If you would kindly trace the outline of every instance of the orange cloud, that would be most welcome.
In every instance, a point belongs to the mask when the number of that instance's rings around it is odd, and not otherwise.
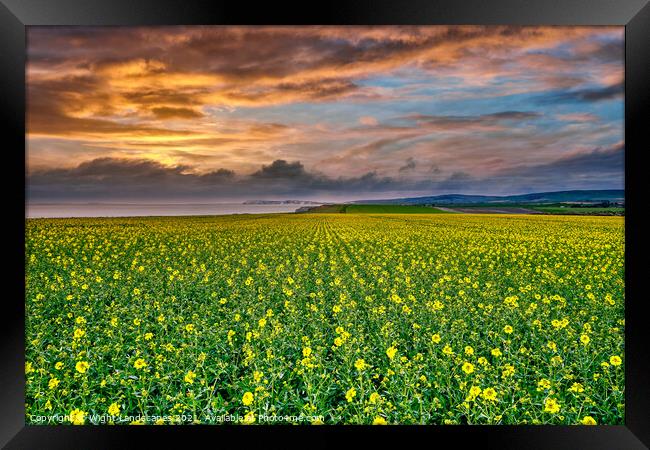
[[[489,87],[483,95],[501,95],[539,90],[577,88],[588,82],[615,86],[623,77],[620,61],[616,61],[617,47],[600,45],[593,37],[622,36],[622,28],[590,27],[415,26],[345,27],[211,27],[29,28],[27,78],[28,83],[27,138],[69,140],[72,145],[104,149],[113,156],[150,157],[168,164],[200,161],[195,167],[208,171],[214,155],[236,168],[251,167],[259,162],[260,155],[268,155],[282,147],[304,145],[310,148],[328,148],[333,137],[352,141],[345,149],[358,155],[381,141],[395,139],[402,133],[424,135],[443,130],[502,131],[500,122],[486,120],[459,123],[419,120],[416,130],[385,127],[371,136],[355,129],[341,130],[294,125],[290,116],[274,122],[230,118],[227,114],[214,115],[214,111],[241,108],[259,109],[282,105],[344,102],[369,103],[399,98],[399,90],[365,84],[370,77],[388,76],[401,71],[418,71],[430,79],[457,80],[464,87]],[[373,129],[380,123],[376,117],[356,114],[352,121]],[[550,51],[563,44],[575,49],[568,60]],[[587,76],[578,68],[587,64],[594,66]],[[511,81],[496,85],[494,81],[505,78]],[[459,91],[448,95],[477,95]],[[39,158],[35,151],[29,158]]]

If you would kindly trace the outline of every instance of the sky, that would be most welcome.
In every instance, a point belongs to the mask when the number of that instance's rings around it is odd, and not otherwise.
[[[27,194],[29,202],[86,201],[218,202],[295,199],[321,201],[345,201],[454,193],[502,195],[575,189],[622,189],[624,184],[624,27],[419,26],[415,27],[233,27],[229,26],[119,27],[28,27],[27,33]]]

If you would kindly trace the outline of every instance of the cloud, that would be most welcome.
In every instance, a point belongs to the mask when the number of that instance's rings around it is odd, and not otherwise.
[[[624,144],[619,144],[606,148],[597,148],[589,151],[570,154],[542,164],[522,164],[502,170],[494,175],[475,182],[488,192],[500,193],[520,193],[537,192],[547,190],[549,186],[553,186],[553,190],[590,189],[624,189]]]
[[[539,101],[543,103],[579,102],[595,102],[620,98],[622,98],[624,94],[624,87],[623,82],[603,87],[569,90],[540,97]]]
[[[249,174],[238,174],[228,169],[218,169],[202,173],[187,165],[164,165],[154,161],[101,158],[82,163],[75,167],[37,170],[28,175],[28,198],[34,202],[42,201],[152,199],[206,199],[217,201],[294,197],[307,198],[331,198],[360,199],[369,195],[373,198],[389,198],[395,195],[428,195],[453,192],[468,193],[524,193],[548,189],[550,179],[557,190],[570,189],[623,188],[624,146],[620,144],[612,147],[567,155],[545,164],[521,165],[508,168],[489,176],[472,175],[462,171],[454,171],[444,175],[436,165],[431,177],[416,179],[382,176],[373,170],[357,177],[331,177],[315,171],[308,171],[300,161],[276,160]],[[415,160],[408,160],[407,166],[415,167]]]
[[[406,163],[397,170],[400,172],[407,172],[412,170],[416,168],[417,164],[415,160],[411,157],[409,157],[406,161]]]
[[[462,129],[466,131],[477,128],[490,129],[496,129],[495,127],[504,123],[511,122],[519,122],[538,118],[542,116],[539,112],[526,111],[503,111],[499,112],[480,115],[468,115],[464,116],[444,115],[411,114],[401,118],[408,121],[413,121],[421,125],[440,130]]]
[[[569,122],[586,123],[595,122],[599,121],[599,117],[597,115],[590,113],[569,113],[567,114],[558,114],[557,118],[562,121]]]
[[[159,119],[169,119],[173,118],[184,119],[188,119],[199,118],[204,116],[203,114],[195,110],[188,108],[162,107],[156,107],[151,110],[155,117]]]
[[[272,164],[263,166],[260,170],[250,175],[255,178],[272,179],[289,179],[303,177],[307,174],[306,173],[303,165],[298,161],[290,163],[284,160],[275,160]]]
[[[435,189],[485,185],[485,178],[508,168],[548,164],[567,152],[584,151],[622,139],[622,122],[613,118],[622,100],[624,27],[400,26],[344,27],[284,27],[179,26],[175,27],[34,27],[28,28],[27,89],[27,159],[36,185],[31,191],[47,196],[48,186],[65,196],[66,185],[76,195],[93,192],[102,195],[196,195],[216,198],[327,192],[350,193],[357,188],[373,193]]]
[[[349,97],[380,101],[388,93],[359,84],[370,77],[384,75],[403,68],[415,68],[436,76],[461,77],[466,85],[482,85],[501,76],[506,76],[544,84],[551,77],[563,77],[567,87],[576,87],[583,79],[575,74],[584,72],[584,64],[619,67],[622,34],[619,28],[461,26],[388,27],[97,27],[72,29],[30,26],[28,44],[28,85],[40,92],[29,99],[31,110],[39,110],[43,102],[54,101],[62,105],[71,100],[82,103],[87,118],[107,118],[108,114],[145,116],[156,107],[161,118],[197,117],[196,107],[220,104],[251,107],[309,101],[334,101]],[[553,53],[559,46],[571,49],[568,55]],[[40,133],[40,121],[33,123],[30,133]],[[53,120],[64,121],[71,115],[57,115]],[[601,35],[610,39],[602,44],[595,43]],[[532,73],[529,65],[538,62]],[[45,131],[54,133],[53,126]]]
[[[605,149],[599,148],[586,152],[576,153],[561,157],[548,163],[528,166],[524,165],[508,169],[505,175],[509,177],[532,177],[540,179],[560,179],[564,177],[579,178],[589,176],[606,178],[612,176],[622,179],[624,172],[624,144],[619,144]]]
[[[359,118],[359,122],[361,125],[370,126],[375,126],[378,124],[378,120],[374,117],[370,116],[363,116]]]
[[[427,180],[421,181],[396,179],[371,171],[357,177],[330,177],[320,173],[306,170],[301,162],[277,160],[250,174],[238,174],[226,169],[218,169],[204,173],[197,173],[193,167],[185,165],[164,165],[155,161],[139,159],[133,160],[109,158],[99,158],[70,168],[42,169],[34,171],[28,175],[28,198],[33,202],[44,201],[146,199],[208,199],[216,201],[258,198],[275,198],[289,196],[311,197],[326,196],[343,196],[411,191],[415,192],[435,187],[448,188],[459,186],[463,178],[456,174],[439,181]]]

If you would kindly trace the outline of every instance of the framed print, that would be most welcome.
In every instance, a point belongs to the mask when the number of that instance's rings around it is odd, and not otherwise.
[[[196,2],[2,1],[2,114],[6,126],[7,190],[9,286],[4,303],[2,444],[9,448],[102,448],[180,445],[195,436],[256,445],[337,445],[356,436],[371,445],[398,445],[413,438],[504,448],[648,448],[648,397],[642,275],[643,152],[647,145],[650,6],[645,1],[604,2],[571,1],[557,6],[535,1],[334,3],[306,11],[279,4],[263,8]]]

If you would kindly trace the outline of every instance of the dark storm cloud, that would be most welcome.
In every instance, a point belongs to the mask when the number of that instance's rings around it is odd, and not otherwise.
[[[290,179],[303,177],[307,176],[304,166],[298,161],[290,163],[284,160],[276,160],[269,166],[264,165],[262,169],[252,174],[251,177],[255,178],[278,179]]]
[[[372,171],[357,177],[330,177],[317,172],[307,171],[299,161],[276,160],[251,174],[237,174],[227,169],[219,169],[206,173],[194,173],[191,167],[186,165],[166,166],[151,160],[131,160],[112,158],[99,158],[71,168],[37,170],[29,175],[28,180],[30,201],[85,200],[136,198],[232,198],[249,199],[253,197],[262,197],[292,195],[311,195],[335,193],[346,194],[352,192],[367,193],[387,191],[418,190],[439,187],[443,189],[459,185],[460,178],[457,173],[442,181],[423,180],[416,181],[402,180],[380,175]]]
[[[206,173],[194,173],[192,167],[186,165],[166,166],[152,160],[133,160],[102,158],[80,164],[76,167],[34,171],[29,176],[29,201],[90,200],[136,198],[200,198],[204,199],[237,198],[241,199],[279,197],[290,195],[313,196],[326,194],[373,193],[409,191],[429,193],[450,192],[488,192],[519,193],[544,189],[551,183],[559,189],[621,188],[623,181],[624,147],[620,146],[567,156],[546,164],[515,166],[489,177],[480,177],[457,171],[445,176],[438,170],[434,177],[416,180],[407,180],[384,176],[372,171],[357,177],[330,177],[317,172],[309,171],[298,161],[277,160],[250,174],[238,174],[226,169],[219,169]]]

